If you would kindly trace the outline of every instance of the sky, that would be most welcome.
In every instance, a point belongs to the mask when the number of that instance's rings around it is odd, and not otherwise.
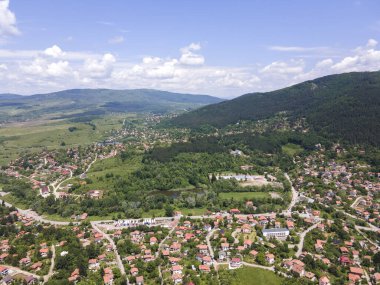
[[[0,93],[13,93],[25,95],[50,92],[74,88],[101,88],[124,89],[148,88],[187,93],[212,95],[225,98],[232,98],[246,93],[270,91],[326,75],[354,71],[373,71],[380,69],[380,1],[350,0],[322,0],[316,1],[294,0],[285,1],[225,0],[115,0],[111,1],[89,0],[0,0]]]

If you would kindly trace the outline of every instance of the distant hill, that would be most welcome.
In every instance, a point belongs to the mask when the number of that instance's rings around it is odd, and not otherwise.
[[[100,115],[113,112],[130,112],[137,113],[141,112],[164,113],[175,111],[182,111],[197,108],[209,104],[221,102],[223,99],[205,95],[197,95],[174,93],[156,90],[147,89],[125,90],[97,89],[72,89],[46,94],[39,94],[28,96],[23,96],[12,94],[0,94],[0,122],[9,121],[22,121],[42,117],[65,118],[69,118]]]
[[[209,125],[217,127],[222,127],[243,120],[259,120],[269,118],[279,112],[286,111],[292,120],[304,116],[314,131],[326,136],[343,139],[352,143],[367,143],[380,146],[380,71],[377,72],[361,72],[332,75],[305,82],[286,88],[272,92],[247,94],[232,100],[210,105],[182,115],[171,120],[173,124],[184,127],[196,128],[203,125]]]

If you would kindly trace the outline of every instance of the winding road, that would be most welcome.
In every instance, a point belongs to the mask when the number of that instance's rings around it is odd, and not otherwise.
[[[81,174],[79,175],[81,176],[85,174],[87,174],[91,167],[97,160],[97,155],[98,157],[97,152],[94,159],[89,165],[88,165],[85,171]]]
[[[304,241],[306,234],[312,230],[316,228],[321,221],[318,221],[317,223],[311,226],[304,231],[300,234],[300,240],[297,246],[298,248],[297,252],[295,254],[296,257],[299,257],[301,254],[303,249]]]
[[[52,186],[53,190],[53,194],[57,200],[58,197],[59,198],[57,194],[57,189],[58,191],[61,186],[61,184],[67,181],[73,177],[73,173],[71,169],[70,171],[69,169],[70,173],[69,177],[63,180],[56,186],[54,185],[58,182],[56,181],[48,186]]]

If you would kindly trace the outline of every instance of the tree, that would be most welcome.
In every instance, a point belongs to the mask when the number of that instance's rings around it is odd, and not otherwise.
[[[172,217],[174,214],[174,209],[171,205],[167,205],[165,208],[165,216],[170,217]]]
[[[259,264],[264,265],[266,264],[266,261],[264,253],[261,252],[257,254],[256,260]]]

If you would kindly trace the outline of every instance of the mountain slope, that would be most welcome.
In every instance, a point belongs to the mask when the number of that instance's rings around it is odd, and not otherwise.
[[[183,94],[147,89],[125,90],[97,89],[75,89],[46,94],[40,94],[28,96],[22,96],[11,94],[0,94],[0,121],[21,121],[46,116],[50,117],[54,116],[58,118],[75,117],[104,114],[111,112],[143,112],[164,113],[172,111],[178,111],[196,108],[213,103],[221,102],[222,100],[213,96]]]
[[[242,120],[259,120],[268,118],[282,111],[288,112],[290,118],[295,119],[301,117],[305,117],[307,121],[314,130],[326,136],[344,139],[353,143],[367,143],[380,145],[380,72],[358,72],[327,76],[272,92],[247,94],[232,100],[210,105],[174,118],[172,122],[178,126],[196,128],[204,124],[220,127]]]

